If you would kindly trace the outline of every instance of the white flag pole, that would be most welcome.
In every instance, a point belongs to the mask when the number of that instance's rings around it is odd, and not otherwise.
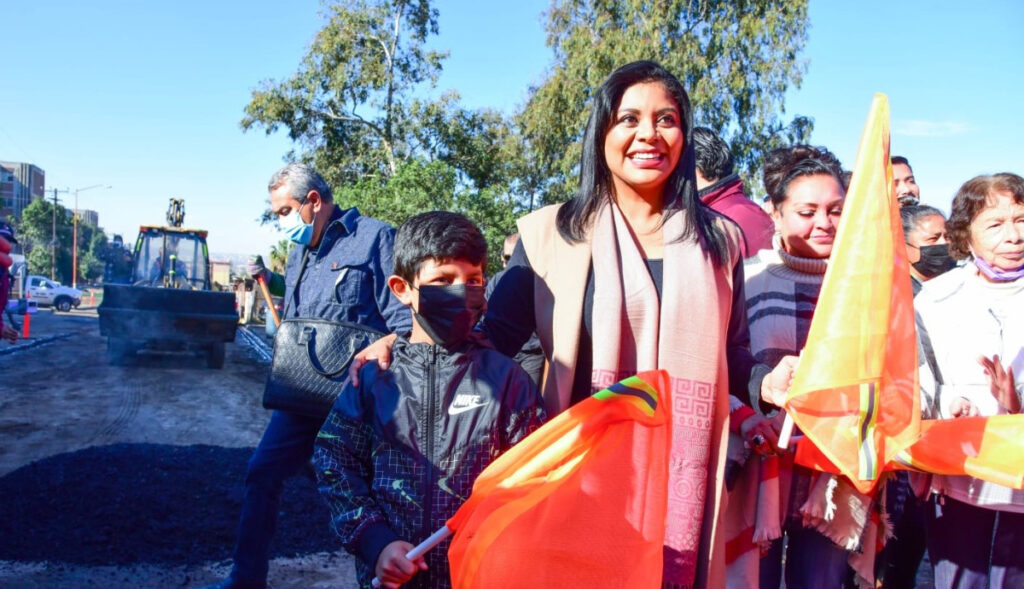
[[[779,435],[778,447],[783,450],[787,450],[794,427],[794,421],[790,414],[787,412],[785,416],[784,422]]]

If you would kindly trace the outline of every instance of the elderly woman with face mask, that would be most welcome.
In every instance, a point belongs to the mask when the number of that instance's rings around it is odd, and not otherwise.
[[[883,587],[909,587],[914,585],[918,568],[925,550],[924,521],[924,503],[919,498],[908,471],[896,471],[885,486],[885,506],[891,522],[893,535],[879,554],[876,561],[876,577]],[[900,213],[908,258],[913,292],[915,296],[921,291],[924,283],[954,268],[957,264],[950,254],[946,230],[946,218],[940,210],[926,205],[910,205],[901,207]]]
[[[920,291],[923,283],[953,268],[957,264],[950,255],[946,231],[946,221],[941,211],[926,205],[912,205],[901,208],[900,212],[908,256],[911,266],[910,271],[914,296]]]
[[[921,373],[922,409],[927,417],[946,419],[980,415],[985,416],[1020,412],[1022,385],[1015,378],[1024,368],[1024,178],[1015,174],[981,175],[966,182],[955,196],[947,228],[952,256],[969,259],[968,263],[926,283],[915,301],[923,353]],[[934,476],[926,514],[927,545],[937,587],[1024,587],[1024,492],[966,476]]]

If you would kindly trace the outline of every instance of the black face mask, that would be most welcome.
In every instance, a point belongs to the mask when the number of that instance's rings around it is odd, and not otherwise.
[[[920,260],[911,265],[925,278],[929,279],[948,271],[956,266],[956,262],[950,257],[948,245],[944,243],[920,247]]]
[[[481,286],[460,284],[447,286],[431,285],[419,286],[419,311],[414,313],[418,323],[436,344],[451,348],[463,342],[486,310],[485,288]]]

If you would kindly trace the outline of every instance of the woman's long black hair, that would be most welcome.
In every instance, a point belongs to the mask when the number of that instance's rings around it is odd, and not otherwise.
[[[576,195],[559,209],[556,219],[559,234],[570,243],[583,242],[599,207],[609,200],[613,192],[611,174],[604,156],[604,141],[624,92],[635,84],[656,82],[662,84],[680,108],[685,142],[681,160],[668,178],[665,188],[662,223],[675,214],[682,214],[686,216],[685,230],[675,241],[696,240],[710,255],[716,266],[722,265],[728,259],[726,239],[723,232],[714,222],[715,214],[699,202],[696,189],[692,110],[687,93],[677,78],[657,63],[650,61],[638,61],[620,67],[608,77],[595,94],[583,141],[580,165],[580,180]]]

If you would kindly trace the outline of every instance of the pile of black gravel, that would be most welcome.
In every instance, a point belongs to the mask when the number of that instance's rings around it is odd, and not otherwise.
[[[118,444],[94,447],[52,457],[29,464],[0,478],[0,560],[57,561],[87,565],[124,565],[138,563],[191,564],[230,559],[243,495],[244,473],[253,449],[226,448],[202,445],[182,446],[143,444]],[[276,536],[271,549],[272,556],[293,556],[340,549],[339,541],[330,529],[328,511],[310,476],[297,476],[286,482]]]

